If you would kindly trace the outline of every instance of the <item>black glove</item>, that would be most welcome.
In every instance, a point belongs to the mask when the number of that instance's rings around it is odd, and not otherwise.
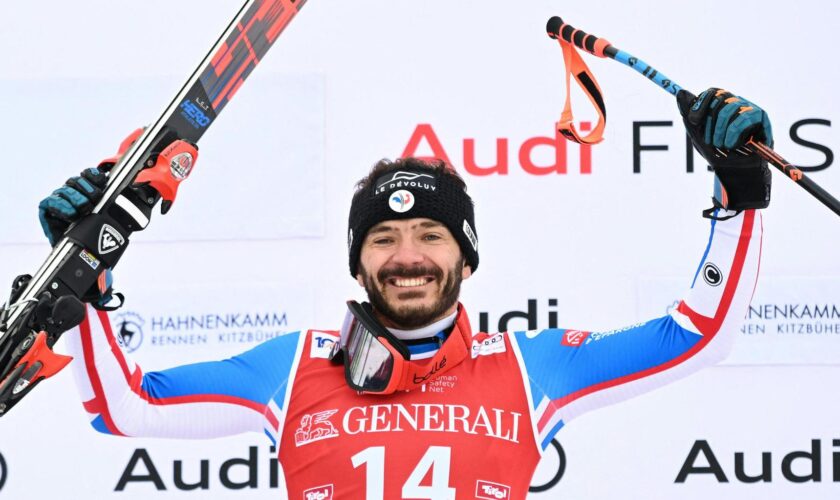
[[[771,175],[766,161],[744,145],[751,137],[772,147],[773,142],[771,124],[765,111],[748,101],[718,88],[710,88],[696,97],[688,91],[682,90],[677,94],[677,103],[687,131],[695,148],[707,160],[714,171],[716,180],[713,201],[714,207],[737,211],[748,209],[766,208],[770,203]],[[708,217],[711,210],[703,213]]]

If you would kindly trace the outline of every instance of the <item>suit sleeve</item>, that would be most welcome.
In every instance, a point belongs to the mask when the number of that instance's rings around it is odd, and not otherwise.
[[[762,230],[761,214],[754,210],[747,210],[728,220],[713,221],[709,241],[689,290],[680,303],[669,315],[639,324],[604,332],[558,329],[515,333],[511,335],[530,385],[534,415],[542,447],[546,447],[556,432],[568,421],[587,411],[621,401],[664,385],[726,358],[747,311],[757,280],[761,250]]]
[[[114,334],[107,314],[88,307],[87,317],[77,329],[66,334],[68,349],[74,357],[74,374],[83,403],[94,428],[101,432],[114,435],[181,438],[211,438],[252,431],[263,432],[276,443],[283,412],[287,381],[294,366],[300,338],[305,337],[297,333],[280,336],[237,356],[224,360],[186,365],[162,371],[145,373],[123,350]]]

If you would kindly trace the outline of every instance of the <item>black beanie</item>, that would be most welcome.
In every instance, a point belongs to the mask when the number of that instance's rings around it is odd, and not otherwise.
[[[478,267],[477,236],[475,229],[473,202],[456,178],[432,167],[424,168],[413,165],[390,171],[376,179],[373,183],[355,193],[351,205],[348,227],[349,266],[352,277],[356,276],[362,243],[369,229],[380,222],[400,219],[427,218],[443,223],[455,238],[472,271]]]

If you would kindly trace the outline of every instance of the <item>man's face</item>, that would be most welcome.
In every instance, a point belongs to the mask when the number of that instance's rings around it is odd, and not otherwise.
[[[457,242],[446,226],[427,217],[413,219],[386,221],[373,226],[367,233],[362,245],[357,280],[366,290],[370,301],[382,322],[386,326],[404,329],[412,329],[424,326],[453,313],[457,306],[461,281],[471,276],[471,268],[464,264],[464,258]]]

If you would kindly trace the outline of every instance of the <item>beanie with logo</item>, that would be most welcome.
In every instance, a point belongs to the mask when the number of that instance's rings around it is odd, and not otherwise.
[[[368,230],[383,221],[419,218],[427,218],[440,222],[446,226],[455,238],[473,272],[478,268],[477,235],[475,229],[473,202],[455,177],[441,172],[433,167],[423,168],[413,166],[409,168],[399,168],[382,175],[369,185],[355,193],[351,206],[348,226],[349,268],[352,276],[356,276],[362,243]]]

